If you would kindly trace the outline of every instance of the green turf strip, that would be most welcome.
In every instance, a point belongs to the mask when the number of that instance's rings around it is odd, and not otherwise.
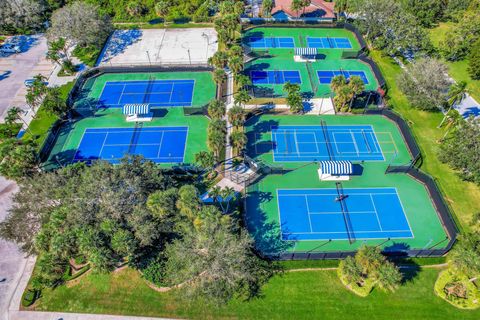
[[[280,166],[294,170],[284,175],[271,175],[267,176],[248,189],[246,221],[249,229],[256,240],[258,248],[266,252],[298,252],[345,251],[354,250],[364,243],[371,245],[380,245],[384,248],[406,249],[439,248],[444,248],[448,244],[447,236],[424,186],[409,176],[402,174],[385,174],[385,170],[389,164],[401,164],[406,163],[411,159],[400,133],[394,123],[381,116],[278,116],[266,115],[250,119],[247,124],[247,129],[249,140],[247,153],[257,160],[269,165]],[[396,188],[415,238],[408,239],[355,241],[352,245],[347,241],[300,241],[294,242],[280,241],[279,215],[276,189],[327,188],[335,188],[335,182],[320,182],[317,171],[318,164],[305,162],[287,163],[273,162],[272,153],[256,154],[256,143],[269,143],[271,136],[270,126],[275,125],[319,125],[320,119],[324,119],[328,125],[355,125],[368,124],[372,125],[380,142],[386,161],[361,163],[363,170],[362,176],[355,176],[349,181],[343,182],[343,188],[367,188],[390,187]],[[252,141],[252,135],[257,135],[257,141]],[[394,149],[398,154],[393,153]]]

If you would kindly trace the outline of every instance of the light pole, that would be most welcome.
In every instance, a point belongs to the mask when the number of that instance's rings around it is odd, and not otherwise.
[[[206,57],[208,60],[208,56],[209,40],[209,36],[204,32],[202,32],[202,37],[206,38],[207,43],[206,50]]]
[[[149,52],[150,51],[146,50],[147,57],[150,65],[151,65],[151,62]]]

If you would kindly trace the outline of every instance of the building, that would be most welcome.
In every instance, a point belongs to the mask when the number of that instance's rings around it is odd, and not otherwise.
[[[333,22],[336,18],[334,11],[334,2],[327,2],[323,0],[312,0],[310,5],[301,10],[297,12],[291,9],[292,4],[293,0],[274,0],[274,7],[271,12],[272,18],[280,21],[285,20],[289,20],[299,18],[303,20],[313,20],[318,21]]]

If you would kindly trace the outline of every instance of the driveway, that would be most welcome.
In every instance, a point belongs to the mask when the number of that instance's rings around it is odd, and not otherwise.
[[[25,110],[29,109],[26,105],[24,96],[26,89],[23,83],[25,79],[31,78],[33,75],[40,74],[48,77],[53,69],[53,65],[50,61],[46,60],[45,55],[47,51],[47,42],[45,37],[41,35],[35,35],[33,36],[17,36],[9,38],[6,42],[13,42],[20,45],[21,53],[8,55],[4,56],[0,56],[0,120],[3,120],[7,109],[11,106],[17,106]]]

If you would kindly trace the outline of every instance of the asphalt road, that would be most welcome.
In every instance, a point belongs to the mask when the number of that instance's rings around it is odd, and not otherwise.
[[[48,75],[53,65],[45,60],[45,55],[47,51],[47,43],[46,38],[40,35],[32,36],[17,36],[6,41],[14,41],[18,43],[22,51],[21,53],[4,56],[0,56],[0,119],[3,119],[7,109],[11,106],[14,105],[25,109],[23,95],[25,89],[24,80],[30,78],[34,75],[40,73]],[[21,97],[17,101],[16,97]]]

